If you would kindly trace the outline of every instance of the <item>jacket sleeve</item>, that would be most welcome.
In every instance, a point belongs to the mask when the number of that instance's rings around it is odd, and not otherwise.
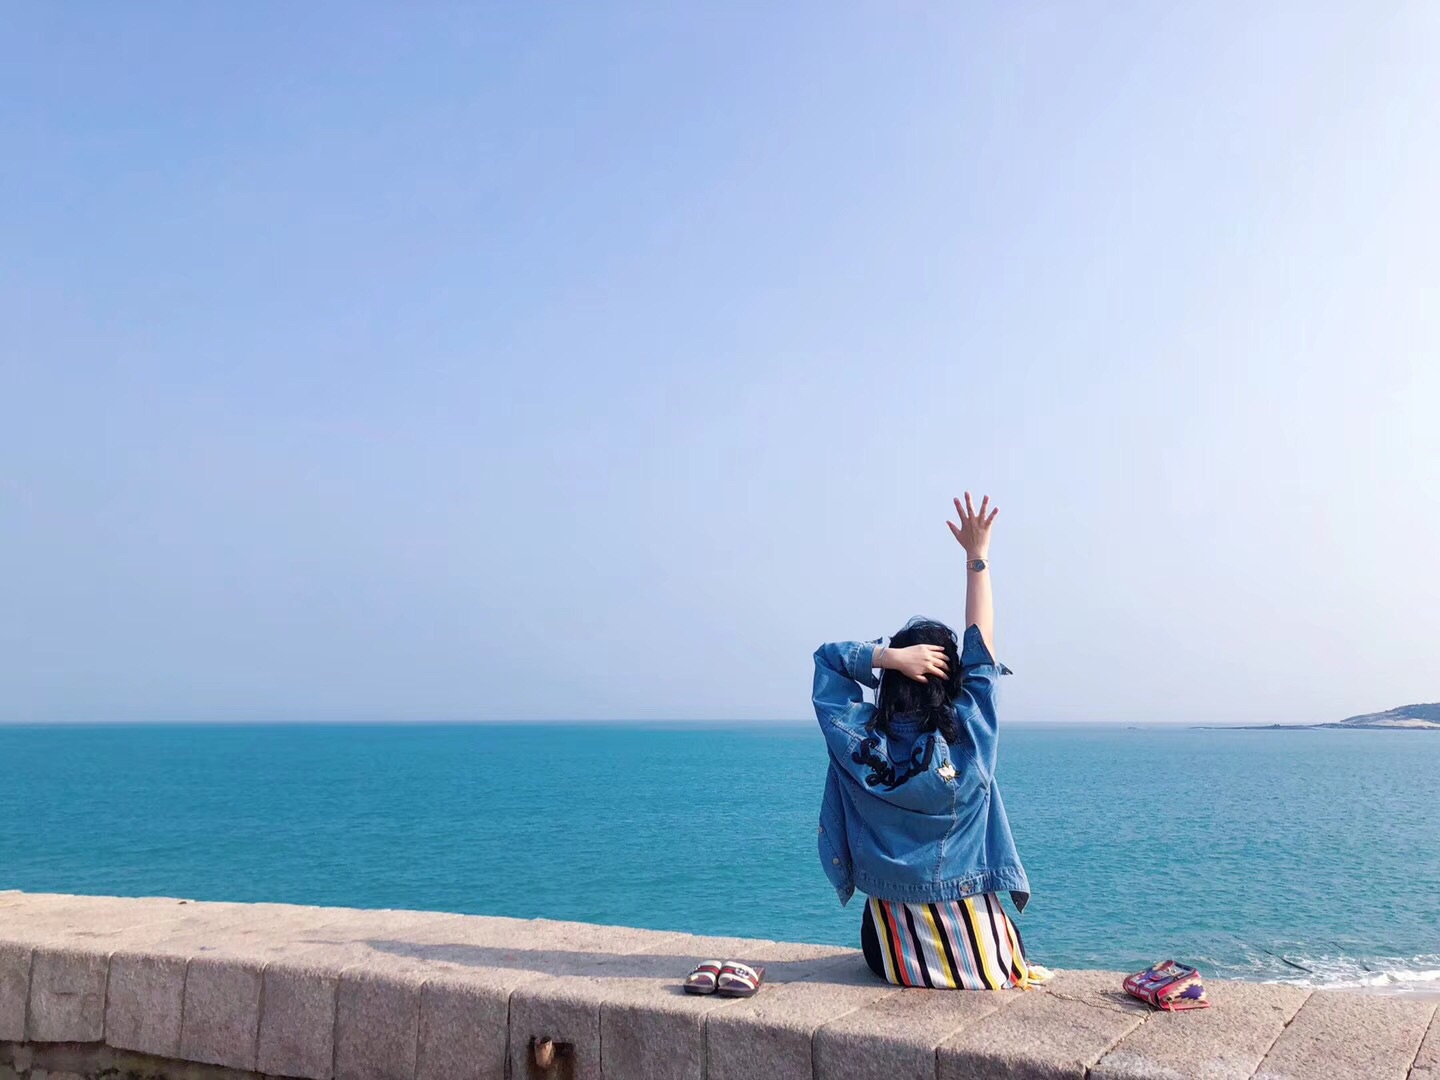
[[[853,769],[852,752],[856,736],[835,722],[864,701],[862,686],[876,687],[878,683],[871,666],[875,649],[884,642],[841,642],[822,645],[814,653],[815,668],[812,697],[817,717],[829,751],[830,762],[822,806],[818,845],[822,866],[842,905],[847,903],[855,892],[853,862],[843,804],[841,771]]]
[[[827,773],[818,834],[818,851],[823,871],[836,891],[840,904],[845,906],[854,894],[854,870],[839,778],[833,762]]]
[[[873,689],[878,685],[872,666],[874,652],[883,643],[881,639],[873,642],[846,642],[828,643],[821,646],[814,653],[815,667],[812,698],[818,720],[823,728],[828,729],[829,725],[852,706],[863,702],[862,684]]]
[[[966,629],[961,649],[962,691],[955,705],[956,722],[967,731],[974,745],[978,764],[986,782],[993,777],[997,759],[998,735],[998,719],[996,709],[996,689],[1000,676],[1013,674],[1009,668],[996,662],[985,643],[978,627],[973,624]]]

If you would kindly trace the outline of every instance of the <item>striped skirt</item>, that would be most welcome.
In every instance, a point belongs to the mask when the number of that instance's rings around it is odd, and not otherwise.
[[[933,904],[913,904],[867,899],[862,928],[862,947],[868,964],[877,976],[895,985],[954,989],[995,990],[1026,986],[1030,979],[1020,936],[995,894],[983,894],[956,901]]]

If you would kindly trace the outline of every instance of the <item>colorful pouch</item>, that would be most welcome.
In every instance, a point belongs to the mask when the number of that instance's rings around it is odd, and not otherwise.
[[[1173,1011],[1210,1007],[1198,970],[1193,967],[1180,964],[1173,960],[1165,960],[1126,978],[1123,985],[1126,992],[1158,1009]]]

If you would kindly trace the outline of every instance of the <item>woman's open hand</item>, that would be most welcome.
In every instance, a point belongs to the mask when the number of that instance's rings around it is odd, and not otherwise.
[[[987,558],[991,526],[998,513],[998,508],[990,509],[988,495],[984,496],[978,511],[973,507],[970,492],[965,492],[963,505],[959,497],[953,500],[960,521],[959,525],[951,521],[946,521],[953,535],[971,558]]]
[[[948,668],[944,649],[938,646],[922,644],[912,646],[885,649],[877,661],[877,666],[899,672],[914,680],[924,682],[932,674],[944,680],[948,675]]]

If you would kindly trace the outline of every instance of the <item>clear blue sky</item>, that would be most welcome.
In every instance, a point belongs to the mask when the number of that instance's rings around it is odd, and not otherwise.
[[[1440,696],[1440,142],[1440,4],[1356,3],[703,5],[5,4],[0,79],[0,719],[23,721],[194,719],[804,718],[812,648],[822,640],[889,633],[914,612],[961,620],[963,569],[944,522],[952,493],[989,491],[1002,508],[992,553],[1009,716],[1018,720],[1315,721]]]

